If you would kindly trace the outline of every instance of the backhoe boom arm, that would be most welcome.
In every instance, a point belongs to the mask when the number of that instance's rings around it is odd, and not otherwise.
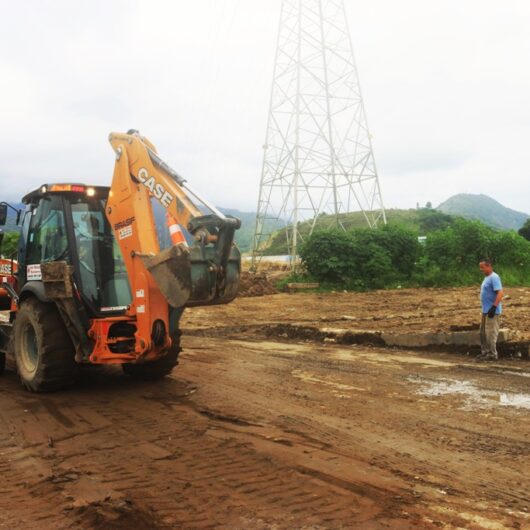
[[[145,352],[150,351],[153,341],[162,341],[170,327],[168,307],[181,308],[187,305],[203,305],[229,302],[236,296],[239,282],[240,268],[240,254],[233,242],[235,232],[240,226],[240,220],[226,216],[191,189],[183,178],[160,158],[154,145],[136,131],[126,133],[111,133],[109,140],[116,154],[115,170],[107,204],[106,212],[123,255],[134,299],[128,313],[136,316],[138,322],[137,347]],[[167,211],[168,217],[189,231],[194,240],[189,248],[185,241],[164,250],[160,249],[151,200],[156,200]]]

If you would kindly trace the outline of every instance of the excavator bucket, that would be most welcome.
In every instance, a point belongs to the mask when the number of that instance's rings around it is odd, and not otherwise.
[[[190,254],[188,249],[182,245],[177,245],[166,249],[154,256],[142,256],[142,260],[144,265],[153,277],[156,283],[169,305],[176,307],[182,307],[187,303],[192,291],[192,284]]]
[[[217,273],[216,267],[212,266],[215,263],[216,257],[215,249],[211,247],[202,249],[199,245],[195,245],[190,248],[191,262],[192,286],[192,292],[187,307],[230,303],[236,296],[239,288],[240,266],[241,259],[238,248],[233,246],[230,252],[227,262],[223,268],[224,272],[220,277]]]

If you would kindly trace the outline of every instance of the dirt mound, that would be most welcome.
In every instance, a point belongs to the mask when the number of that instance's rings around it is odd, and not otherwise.
[[[271,280],[269,279],[268,275],[262,272],[253,273],[251,272],[241,272],[240,285],[238,296],[243,297],[253,297],[274,294],[278,292]]]

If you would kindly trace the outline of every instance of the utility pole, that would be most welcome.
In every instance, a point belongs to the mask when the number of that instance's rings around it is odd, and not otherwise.
[[[362,211],[368,227],[374,227],[386,220],[379,182],[343,0],[282,0],[280,20],[264,151],[252,255],[252,269],[256,269],[262,256],[266,253],[272,236],[279,228],[283,231],[292,269],[296,266],[298,246],[314,229],[332,226],[343,228],[344,214],[354,211]]]

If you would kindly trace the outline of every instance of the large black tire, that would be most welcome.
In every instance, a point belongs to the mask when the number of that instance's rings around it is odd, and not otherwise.
[[[178,363],[178,357],[181,350],[180,345],[180,331],[172,337],[172,345],[166,355],[156,360],[142,363],[127,363],[122,365],[124,373],[136,379],[148,381],[160,379],[171,373],[174,368]]]
[[[48,303],[43,303],[35,299],[29,299],[22,302],[16,316],[14,327],[14,355],[19,376],[23,385],[29,390],[35,392],[46,392],[58,390],[66,387],[74,382],[76,373],[75,351],[64,324],[55,305]]]
[[[5,367],[5,353],[1,352],[0,353],[0,375],[2,375],[4,371]]]

